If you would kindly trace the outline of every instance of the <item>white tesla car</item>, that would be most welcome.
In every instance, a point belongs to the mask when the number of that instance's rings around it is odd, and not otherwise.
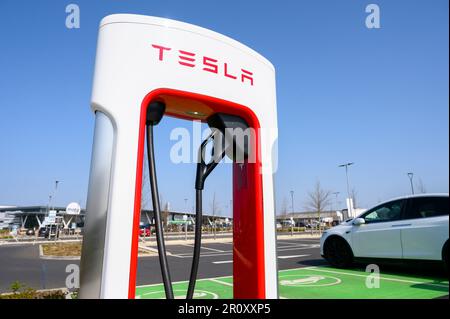
[[[324,232],[321,239],[321,255],[333,266],[342,268],[350,265],[354,260],[363,259],[385,259],[442,261],[449,267],[449,250],[448,246],[449,232],[449,194],[425,194],[423,195],[415,195],[399,198],[382,203],[366,211],[358,217],[343,223]]]

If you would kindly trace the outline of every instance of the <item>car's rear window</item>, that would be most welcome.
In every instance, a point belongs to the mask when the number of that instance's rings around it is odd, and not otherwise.
[[[407,209],[405,218],[408,219],[423,218],[427,218],[441,216],[449,215],[449,197],[418,197],[410,199],[410,204]]]

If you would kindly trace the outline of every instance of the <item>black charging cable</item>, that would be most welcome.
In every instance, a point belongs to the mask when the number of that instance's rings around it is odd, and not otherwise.
[[[223,146],[219,152],[215,148],[219,145],[215,140],[220,133],[218,130],[214,130],[202,143],[199,150],[195,185],[196,193],[196,214],[194,247],[193,258],[188,289],[186,298],[191,299],[193,298],[197,276],[201,248],[202,226],[202,193],[205,180],[222,159],[225,155],[225,149]],[[212,141],[214,142],[212,150],[211,159],[209,163],[205,163],[206,146]]]
[[[219,139],[221,132],[214,128],[213,131],[201,144],[198,155],[199,157],[197,167],[195,187],[196,191],[196,221],[193,258],[187,295],[187,299],[193,298],[197,276],[200,255],[202,228],[202,194],[205,180],[222,159],[225,155],[225,147],[221,139]],[[146,123],[147,135],[147,149],[149,173],[155,223],[157,244],[162,277],[166,296],[167,299],[174,299],[173,289],[171,280],[163,234],[163,230],[156,173],[156,168],[154,150],[153,127],[159,123],[163,116],[165,111],[165,103],[155,101],[149,104],[147,111]],[[213,140],[211,159],[209,163],[205,162],[206,147]]]
[[[156,174],[156,170],[154,150],[153,131],[153,127],[158,124],[164,114],[165,108],[165,104],[160,102],[152,102],[149,106],[147,112],[146,124],[147,134],[147,149],[149,172],[151,191],[152,196],[153,208],[155,219],[156,236],[158,249],[159,258],[162,276],[166,297],[168,299],[174,299],[172,283],[169,270],[163,234],[163,229],[157,181]]]

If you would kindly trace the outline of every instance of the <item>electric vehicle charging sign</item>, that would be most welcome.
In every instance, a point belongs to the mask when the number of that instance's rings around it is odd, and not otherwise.
[[[81,208],[79,204],[75,202],[73,202],[69,204],[68,205],[66,208],[66,213],[69,215],[79,215],[81,211]]]
[[[49,213],[48,217],[45,219],[47,219],[47,223],[55,223],[56,219],[56,212],[57,214],[56,210],[50,210]]]

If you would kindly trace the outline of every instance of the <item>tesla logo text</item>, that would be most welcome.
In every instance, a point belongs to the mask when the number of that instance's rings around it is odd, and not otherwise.
[[[253,87],[253,73],[249,71],[242,68],[238,71],[234,69],[226,62],[219,62],[218,60],[211,57],[197,55],[196,53],[183,50],[179,50],[174,54],[177,54],[178,59],[178,63],[183,66],[192,68],[197,67],[201,68],[203,71],[208,72],[215,74],[220,74],[228,78],[235,80],[239,80],[243,83],[248,83]],[[172,48],[162,46],[156,44],[152,44],[152,47],[156,49],[159,61],[164,61],[166,57],[172,49]]]

